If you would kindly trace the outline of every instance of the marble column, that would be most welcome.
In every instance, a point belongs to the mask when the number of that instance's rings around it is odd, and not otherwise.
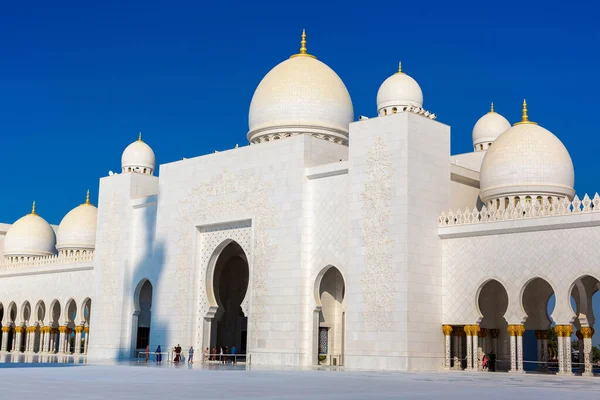
[[[517,342],[517,370],[522,373],[524,372],[523,357],[523,335],[525,331],[525,326],[523,325],[515,325],[515,331]]]
[[[508,325],[507,331],[509,335],[510,339],[510,355],[511,359],[510,364],[510,368],[509,372],[513,373],[517,371],[516,352],[516,334],[515,325]]]
[[[89,330],[90,332],[89,326],[86,326],[84,329],[85,336],[84,343],[84,354],[87,354],[88,350],[89,340]]]
[[[0,349],[0,351],[7,352],[8,350],[8,338],[10,330],[10,326],[4,326],[0,329],[2,329],[2,341]]]
[[[580,355],[580,363],[582,359],[585,367],[581,375],[588,376],[593,376],[592,364],[591,360],[592,342],[592,337],[594,332],[593,328],[589,327],[582,327],[580,331],[583,338],[583,353],[584,355],[583,359]]]
[[[554,327],[557,337],[558,360],[558,374],[561,375],[565,374],[565,359],[564,355],[563,334],[563,325],[557,325]]]
[[[548,346],[548,331],[544,330],[545,331],[541,331],[542,353],[542,359],[541,359],[543,363],[542,366],[542,370],[547,372],[548,368],[549,353]]]
[[[573,329],[571,325],[563,325],[563,340],[564,346],[565,368],[565,375],[573,375],[572,369],[571,348],[571,336],[573,332]]]
[[[585,371],[585,364],[583,360],[584,358],[584,345],[583,336],[581,330],[577,330],[575,333],[576,336],[578,341],[578,364],[579,364],[578,369],[577,367],[579,373],[583,374]]]
[[[462,365],[463,359],[462,361],[463,349],[463,342],[462,338],[464,333],[464,327],[460,327],[457,329],[458,343],[458,349],[459,365],[459,369],[461,370],[463,369]]]
[[[51,347],[52,329],[54,329],[50,326],[46,326],[45,329],[45,337],[44,352],[49,354],[50,352],[51,354]]]
[[[22,326],[19,326],[15,327],[15,337],[13,351],[18,352],[20,352],[23,337],[23,333],[24,327]]]
[[[77,354],[81,354],[81,341],[83,329],[83,326],[75,326],[75,345],[74,354],[79,355]]]
[[[479,343],[478,339],[479,337],[480,329],[479,325],[472,325],[471,328],[472,337],[473,357],[473,366],[472,366],[474,371],[480,371],[481,367],[479,348]]]
[[[464,327],[464,331],[466,335],[466,369],[468,370],[472,370],[473,368],[473,364],[472,347],[473,349],[472,340],[472,336],[471,325],[467,325]]]
[[[453,328],[449,325],[443,325],[442,330],[444,334],[445,340],[445,354],[444,369],[449,370],[451,366],[451,360],[450,362],[451,352],[451,336]],[[81,339],[81,333],[79,333],[80,341]],[[87,339],[87,334],[86,337]]]
[[[537,345],[537,362],[538,360],[537,370],[539,371],[543,369],[543,360],[542,339],[542,330],[535,330],[535,333]]]
[[[61,326],[58,328],[59,332],[59,348],[58,352],[59,354],[63,354],[67,352],[66,346],[67,334],[68,330],[67,326]]]

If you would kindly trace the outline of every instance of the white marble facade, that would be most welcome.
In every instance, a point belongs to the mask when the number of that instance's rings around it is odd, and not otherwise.
[[[540,360],[549,360],[542,332],[550,327],[550,316],[560,330],[560,373],[568,373],[569,329],[579,330],[588,349],[594,320],[590,299],[598,288],[600,251],[594,245],[600,235],[600,198],[573,199],[572,163],[557,137],[529,121],[525,105],[523,120],[514,127],[493,109],[474,125],[472,153],[450,156],[450,127],[436,120],[437,116],[423,108],[423,94],[417,82],[400,69],[380,87],[376,117],[355,119],[349,93],[335,72],[308,53],[304,35],[300,52],[274,68],[259,85],[251,103],[249,145],[161,165],[157,177],[154,152],[141,138],[124,150],[121,173],[101,178],[97,210],[88,199],[57,227],[48,225],[34,210],[14,225],[0,224],[0,324],[2,328],[2,352],[85,353],[91,359],[129,359],[148,346],[166,351],[177,344],[198,349],[235,345],[241,354],[250,354],[254,364],[308,366],[321,363],[356,368],[396,370],[480,369],[482,353],[495,350],[500,358],[506,356],[513,372],[523,371],[523,333],[528,330],[537,331]],[[538,145],[525,160],[515,158],[524,151],[510,132],[517,128]],[[546,315],[546,304],[553,293],[557,304],[551,316]],[[81,346],[65,344],[72,335]],[[552,169],[554,156],[563,167]],[[57,344],[45,344],[46,336]],[[577,310],[569,303],[574,296]]]

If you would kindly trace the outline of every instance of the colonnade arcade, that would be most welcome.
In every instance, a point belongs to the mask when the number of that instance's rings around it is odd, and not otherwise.
[[[7,306],[0,302],[0,351],[13,353],[66,354],[87,354],[89,338],[89,326],[91,307],[91,298],[86,298],[78,305],[74,299],[69,299],[63,306],[59,300],[54,300],[48,305],[42,300],[35,303],[25,300],[19,307],[15,301],[9,302]]]
[[[481,317],[471,324],[442,326],[445,342],[445,352],[444,369],[479,371],[483,369],[483,355],[494,355],[496,369],[516,373],[525,373],[526,371],[553,372],[563,375],[570,375],[576,373],[588,376],[593,375],[592,354],[592,337],[594,333],[593,325],[595,321],[592,304],[592,296],[600,290],[600,282],[597,278],[587,275],[577,279],[568,290],[573,317],[572,321],[553,321],[551,317],[556,300],[553,287],[544,279],[537,277],[530,280],[525,284],[520,293],[520,304],[525,316],[518,324],[509,324],[506,319],[506,314],[509,307],[509,297],[503,284],[493,279],[481,285],[477,300]],[[572,341],[577,341],[576,349],[572,349]]]

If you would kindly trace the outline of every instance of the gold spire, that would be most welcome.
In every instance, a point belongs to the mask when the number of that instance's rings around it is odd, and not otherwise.
[[[142,132],[139,132],[138,141],[142,141]]]
[[[306,42],[306,33],[304,28],[302,33],[301,40],[301,45],[299,53],[293,55],[289,58],[292,58],[300,56],[306,56],[314,58],[316,58],[315,56],[307,53]]]
[[[30,214],[31,215],[37,215],[36,212],[36,203],[34,200],[32,206],[32,210]]]
[[[494,104],[492,101],[491,104],[490,113],[495,113]]]
[[[83,204],[87,205],[91,205],[90,198],[90,193],[89,188],[87,191],[85,203]]]
[[[537,125],[537,123],[532,121],[529,121],[528,114],[526,99],[525,98],[523,102],[522,113],[522,119],[521,121],[514,124],[514,125],[525,124],[533,124]]]
[[[402,62],[400,61],[398,66],[398,70],[397,73],[399,74],[403,74],[404,72],[402,70]]]

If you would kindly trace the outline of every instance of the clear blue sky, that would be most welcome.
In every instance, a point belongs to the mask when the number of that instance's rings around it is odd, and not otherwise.
[[[246,143],[248,106],[257,83],[272,67],[298,50],[301,28],[307,28],[309,51],[331,66],[342,77],[352,96],[356,116],[376,114],[376,92],[382,81],[395,71],[400,59],[405,69],[423,88],[425,106],[452,127],[452,153],[470,152],[472,126],[494,100],[497,110],[513,122],[519,119],[522,99],[527,96],[531,118],[558,135],[570,151],[575,164],[577,193],[599,191],[595,170],[599,145],[598,118],[600,83],[598,68],[600,32],[594,25],[600,7],[594,2],[574,7],[532,2],[426,2],[351,3],[346,1],[260,2],[192,2],[166,1],[34,2],[4,2],[0,16],[0,124],[4,195],[0,197],[0,221],[11,223],[29,211],[31,202],[37,200],[39,214],[57,225],[66,212],[83,201],[88,187],[96,201],[99,178],[119,169],[121,152],[142,131],[147,142],[154,148],[160,164]]]

